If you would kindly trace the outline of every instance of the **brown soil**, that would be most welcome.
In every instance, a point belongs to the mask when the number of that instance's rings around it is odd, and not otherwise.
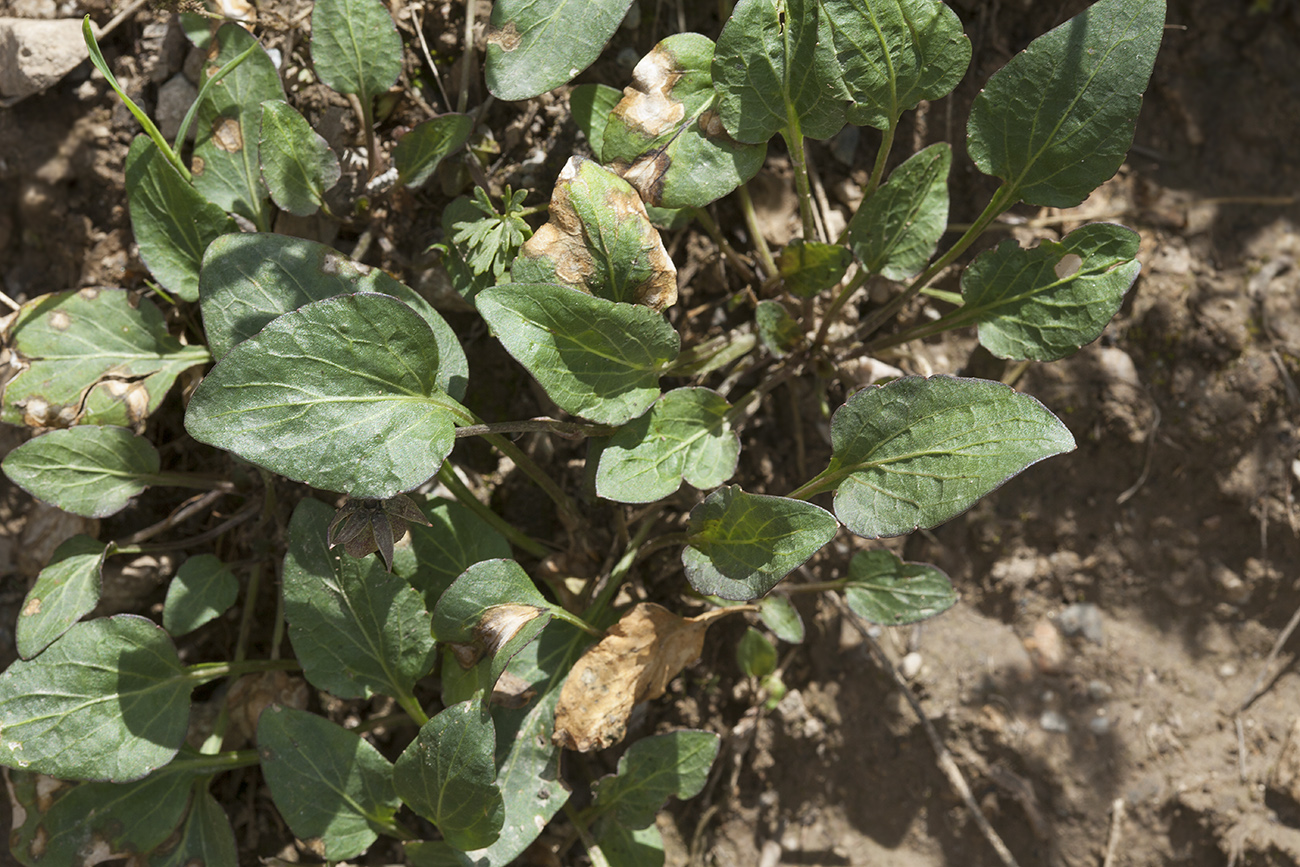
[[[1290,0],[1172,0],[1165,39],[1128,163],[1115,179],[1073,212],[1019,210],[1023,223],[999,228],[1024,242],[1057,237],[1087,219],[1116,220],[1141,231],[1143,274],[1101,340],[1066,361],[1019,370],[983,356],[967,334],[915,347],[886,360],[910,372],[959,372],[1011,380],[1060,415],[1079,441],[1078,451],[1030,469],[957,520],[894,545],[908,557],[944,567],[963,596],[957,608],[919,628],[880,636],[896,660],[916,652],[913,688],[971,786],[980,809],[1023,865],[1098,865],[1118,833],[1113,865],[1300,865],[1300,806],[1266,784],[1300,708],[1300,636],[1292,637],[1268,671],[1264,661],[1300,601],[1300,266],[1300,158],[1300,6]],[[705,794],[660,816],[671,865],[991,865],[999,862],[944,776],[914,713],[859,640],[824,601],[800,598],[809,641],[782,650],[789,695],[773,712],[761,714],[733,659],[742,625],[723,622],[711,631],[703,660],[633,724],[632,736],[669,725],[703,725],[724,734],[724,748]],[[92,285],[144,286],[123,196],[122,164],[135,122],[84,65],[55,88],[0,112],[0,274],[6,294],[21,301],[45,292]],[[902,142],[960,141],[967,106],[983,81],[1032,38],[1087,5],[1081,0],[953,0],[976,48],[971,75],[953,98],[930,106]],[[545,190],[578,141],[561,96],[495,106],[487,121],[502,149],[490,179]],[[0,664],[13,659],[12,625],[29,582],[60,538],[92,528],[44,510],[0,479]],[[747,429],[742,471],[779,493],[803,466],[824,460],[827,431],[811,394],[778,393]],[[431,292],[441,283],[427,256],[446,195],[397,195],[365,225],[343,225],[335,242],[347,252],[368,228],[368,260]],[[105,42],[105,52],[128,89],[151,108],[159,83],[180,69],[186,52],[169,47],[165,14],[142,11]],[[215,787],[236,825],[244,863],[298,853],[252,772]],[[713,4],[641,3],[644,14],[579,81],[627,82],[619,51],[640,57],[679,20],[716,37]],[[693,232],[665,237],[684,276],[680,311],[740,287],[734,274],[722,274],[710,241]],[[511,407],[475,409],[492,419],[536,414],[539,400],[471,316],[453,317],[476,370],[519,385]],[[123,571],[105,608],[151,613],[171,565],[163,561]],[[332,143],[352,145],[357,132],[347,108],[310,89],[293,97]],[[294,29],[306,4],[286,2],[262,11],[270,43],[302,66],[306,35]],[[863,177],[875,144],[866,130],[849,166],[818,145],[811,153],[832,196]],[[992,187],[956,150],[952,219],[973,219]],[[436,54],[457,57],[461,4],[431,2],[423,12]],[[780,181],[756,182],[767,234],[787,237],[795,204]],[[859,543],[843,536],[804,572],[834,578]],[[524,525],[544,512],[529,488],[514,486],[499,507]],[[160,502],[105,523],[104,539],[161,518],[173,504]],[[682,583],[668,564],[641,577],[654,595],[673,599]],[[176,394],[151,432],[160,443],[180,433]],[[424,119],[407,99],[380,130],[391,148],[394,127]],[[214,655],[234,639],[231,625],[206,633]],[[33,1],[11,11],[0,14],[54,15],[55,5]],[[717,207],[722,226],[744,225],[725,202]],[[0,454],[26,436],[3,428]],[[598,755],[584,769],[602,774],[614,758]],[[57,14],[107,13],[66,2]],[[1239,712],[1259,676],[1265,691]],[[555,466],[582,453],[556,447]],[[773,152],[772,177],[789,167]],[[377,847],[375,864],[398,857]],[[444,191],[464,182],[447,172]],[[459,68],[445,82],[454,95]]]

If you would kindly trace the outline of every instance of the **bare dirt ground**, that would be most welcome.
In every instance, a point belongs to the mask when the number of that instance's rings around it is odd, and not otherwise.
[[[1056,238],[1088,219],[1114,220],[1141,231],[1143,274],[1103,338],[1069,360],[1021,369],[977,353],[969,335],[927,343],[885,360],[910,372],[964,372],[1012,381],[1062,417],[1080,443],[1077,452],[1034,467],[955,521],[892,546],[948,570],[963,597],[957,608],[917,629],[879,637],[912,676],[911,686],[973,789],[977,804],[1022,865],[1300,865],[1300,788],[1281,753],[1300,712],[1300,634],[1266,660],[1300,602],[1300,204],[1300,7],[1294,0],[1171,0],[1165,40],[1128,162],[1114,180],[1072,212],[1022,210],[996,231],[1021,239]],[[640,729],[699,724],[726,736],[714,777],[700,798],[674,806],[660,818],[671,865],[991,865],[999,862],[944,776],[916,716],[853,632],[823,600],[800,599],[810,639],[781,653],[791,693],[774,712],[759,713],[732,657],[740,624],[718,626],[702,660],[641,718]],[[0,111],[0,278],[13,299],[92,284],[141,288],[146,272],[134,253],[121,168],[135,123],[85,65],[47,92]],[[961,154],[966,109],[981,83],[1032,38],[1086,6],[1079,0],[953,0],[975,47],[971,74],[953,97],[930,106],[902,141],[954,141],[953,218],[973,219],[992,187]],[[578,140],[562,94],[494,107],[488,121],[501,148],[490,179],[546,189]],[[0,663],[13,659],[12,624],[29,583],[59,539],[86,528],[36,505],[0,479]],[[336,242],[346,251],[369,228],[369,261],[429,290],[440,281],[424,250],[437,236],[443,194],[398,197],[367,226],[344,225]],[[752,424],[745,468],[786,489],[796,458],[814,467],[826,456],[826,429],[809,395],[775,400]],[[160,84],[183,70],[188,50],[166,13],[143,10],[105,42],[105,52],[128,89],[152,107]],[[624,85],[632,61],[679,24],[717,36],[713,5],[641,0],[642,23],[620,31],[604,58],[578,80]],[[300,857],[251,771],[220,790],[250,866],[263,856]],[[689,232],[672,238],[686,305],[733,290],[704,236]],[[140,564],[109,582],[105,609],[151,612],[169,566]],[[875,143],[867,131],[846,163],[821,146],[811,152],[836,209],[869,167]],[[292,65],[306,58],[300,4],[261,10],[271,41]],[[458,57],[462,5],[432,1],[423,13],[435,56]],[[111,17],[102,5],[48,0],[0,0],[0,15]],[[294,98],[332,142],[353,143],[348,109],[302,92]],[[755,183],[771,240],[787,239],[795,204],[776,181]],[[477,372],[505,364],[470,317],[454,318]],[[822,581],[844,569],[855,543],[844,536],[804,571]],[[666,566],[644,583],[669,600],[680,594],[681,577]],[[160,441],[178,435],[180,401],[175,394],[155,424]],[[536,520],[536,504],[522,492],[500,505],[512,519]],[[722,226],[744,225],[725,202],[716,208]],[[388,126],[423,119],[405,103]],[[601,774],[614,758],[598,755],[584,770]],[[26,436],[6,427],[0,453]],[[524,863],[555,864],[541,848]],[[580,847],[563,853],[562,863],[581,863]],[[774,151],[768,170],[777,177],[785,164]],[[460,69],[443,70],[454,93]],[[1263,692],[1242,710],[1258,678]],[[134,528],[109,524],[104,537]]]

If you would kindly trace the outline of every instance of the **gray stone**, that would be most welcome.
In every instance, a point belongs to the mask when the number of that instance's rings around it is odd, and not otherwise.
[[[198,89],[181,74],[177,74],[159,88],[156,110],[156,116],[159,129],[165,139],[172,142],[177,134],[181,122],[197,97]],[[191,141],[194,137],[195,128],[192,124],[186,137]]]
[[[1097,605],[1090,603],[1076,603],[1065,608],[1057,618],[1057,623],[1062,634],[1072,637],[1081,635],[1096,645],[1104,645],[1104,630],[1101,612]]]
[[[68,72],[88,57],[79,19],[37,20],[10,18],[0,18],[0,97],[13,101],[41,91],[56,83]]]

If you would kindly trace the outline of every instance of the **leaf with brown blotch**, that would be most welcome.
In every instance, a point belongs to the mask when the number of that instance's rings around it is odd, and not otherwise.
[[[636,190],[627,181],[591,160],[573,156],[559,175],[549,208],[550,218],[522,247],[510,270],[514,283],[558,283],[610,301],[643,305],[660,312],[677,301],[677,271]]]
[[[708,623],[732,609],[718,609],[693,618],[682,618],[655,603],[639,603],[611,627],[603,639],[588,650],[573,667],[563,687],[556,710],[553,743],[582,752],[603,749],[622,740],[626,732],[626,721],[635,704],[662,696],[670,682],[684,667],[700,657]]]

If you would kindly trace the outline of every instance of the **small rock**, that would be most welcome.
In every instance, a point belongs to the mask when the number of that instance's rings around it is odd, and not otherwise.
[[[1300,806],[1300,717],[1297,717],[1293,722],[1285,743],[1277,761],[1270,772],[1267,784],[1269,789],[1293,801],[1296,805]]]
[[[899,667],[900,674],[907,680],[913,680],[920,672],[923,664],[923,660],[921,654],[917,652],[910,652],[904,656],[900,662]]]
[[[1095,701],[1102,701],[1108,699],[1113,693],[1112,687],[1104,681],[1094,679],[1090,681],[1087,686],[1088,696]]]
[[[1035,625],[1032,636],[1025,641],[1025,648],[1030,654],[1038,670],[1043,673],[1055,673],[1060,671],[1065,663],[1066,653],[1059,628],[1046,618],[1042,618]]]
[[[186,79],[183,74],[176,74],[159,88],[156,111],[156,116],[160,132],[169,141],[173,140],[178,132],[182,121],[197,97],[198,93],[197,88]],[[194,140],[195,128],[192,124],[187,134],[187,140]]]
[[[1220,678],[1227,680],[1235,676],[1238,672],[1237,666],[1230,662],[1224,662],[1218,669],[1218,674]]]
[[[81,19],[34,20],[10,18],[0,18],[0,97],[16,100],[41,91],[56,83],[68,72],[89,56],[82,35]]]
[[[1046,732],[1064,734],[1069,732],[1070,728],[1069,722],[1063,715],[1056,711],[1052,710],[1047,710],[1042,713],[1039,720],[1041,728]]]
[[[1091,733],[1097,736],[1103,736],[1109,733],[1111,726],[1111,722],[1110,718],[1104,715],[1098,715],[1089,720],[1088,727]]]
[[[1242,579],[1237,573],[1220,563],[1215,563],[1211,569],[1211,579],[1218,588],[1223,598],[1232,605],[1240,606],[1248,602],[1251,597],[1253,588]]]
[[[1057,620],[1061,633],[1070,637],[1081,635],[1089,641],[1098,645],[1104,645],[1104,630],[1101,612],[1097,605],[1090,603],[1077,603],[1069,606],[1061,612]]]

